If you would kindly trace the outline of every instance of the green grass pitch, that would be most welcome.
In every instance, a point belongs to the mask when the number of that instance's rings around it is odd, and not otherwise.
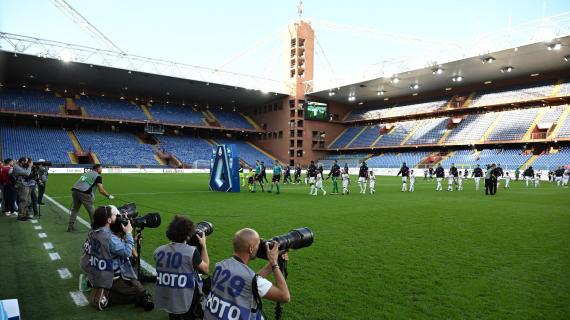
[[[352,182],[350,196],[309,196],[306,185],[284,185],[280,195],[257,192],[225,193],[208,192],[206,174],[148,174],[130,175],[106,174],[103,185],[118,198],[110,202],[98,194],[97,203],[122,205],[125,201],[135,202],[142,213],[160,211],[163,221],[160,228],[144,230],[143,258],[152,263],[151,254],[157,246],[166,243],[165,228],[175,213],[188,214],[194,221],[209,220],[215,225],[215,231],[207,240],[212,264],[231,255],[231,239],[235,231],[244,227],[253,227],[265,238],[285,233],[296,227],[311,227],[316,238],[313,246],[290,253],[288,282],[293,302],[284,306],[284,319],[568,319],[570,315],[570,214],[568,203],[569,189],[558,188],[544,181],[540,189],[525,188],[523,182],[513,181],[510,190],[499,189],[497,196],[487,197],[481,192],[475,193],[473,180],[465,181],[463,192],[435,192],[435,183],[417,179],[415,193],[401,193],[400,179],[395,177],[377,177],[376,195],[359,195],[357,183]],[[70,234],[65,232],[69,216],[49,201],[39,223],[48,237],[41,240],[30,222],[17,222],[14,218],[0,217],[0,299],[19,297],[24,319],[167,319],[166,313],[159,311],[145,313],[130,306],[117,306],[100,313],[89,307],[76,308],[68,293],[76,289],[80,255],[87,228],[79,226],[80,233]],[[78,175],[51,175],[47,193],[66,208],[70,205],[70,188]],[[50,240],[63,259],[52,262],[41,244]],[[73,279],[61,280],[56,270],[66,266],[73,274]],[[265,303],[265,310],[269,318],[273,319],[273,304]],[[265,261],[255,261],[251,267],[258,270]],[[333,190],[330,180],[325,182],[326,191]],[[83,208],[80,216],[88,218]]]

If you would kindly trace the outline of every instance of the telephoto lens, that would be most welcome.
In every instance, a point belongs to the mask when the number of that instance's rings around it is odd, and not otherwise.
[[[212,234],[214,230],[214,227],[212,223],[207,221],[201,221],[196,225],[194,234],[192,235],[190,240],[187,244],[198,247],[201,251],[201,249],[197,235],[201,233],[206,236],[208,236]]]
[[[257,257],[263,259],[267,259],[267,253],[265,249],[266,243],[271,242],[269,244],[269,248],[272,249],[276,242],[278,245],[279,251],[282,251],[290,249],[299,249],[310,246],[314,242],[314,237],[313,233],[311,229],[306,227],[291,230],[287,234],[276,236],[268,240],[261,239],[259,249],[257,253]]]

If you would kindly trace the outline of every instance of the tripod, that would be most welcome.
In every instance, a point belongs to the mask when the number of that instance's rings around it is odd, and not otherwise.
[[[142,232],[144,228],[144,226],[140,226],[142,227],[136,227],[134,231],[135,231],[136,252],[137,252],[136,260],[137,264],[137,272],[138,280],[141,282],[155,282],[156,280],[156,276],[143,274],[142,270],[141,269],[141,259],[142,237]]]
[[[288,273],[288,268],[287,270],[288,262],[281,257],[281,255],[279,255],[278,262],[279,267],[282,271],[284,278],[287,279]],[[283,307],[282,307],[281,303],[277,302],[275,306],[275,320],[281,320],[282,318]]]

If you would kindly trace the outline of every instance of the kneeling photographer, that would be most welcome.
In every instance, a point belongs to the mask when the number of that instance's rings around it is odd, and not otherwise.
[[[84,253],[80,260],[81,268],[87,273],[88,279],[93,288],[89,298],[89,303],[99,310],[103,310],[110,304],[134,304],[141,307],[146,311],[152,310],[154,305],[150,296],[142,285],[137,279],[137,275],[132,266],[130,259],[133,254],[134,242],[132,234],[133,228],[128,218],[122,218],[118,209],[110,205],[97,208],[94,213],[92,225],[84,245]],[[113,232],[110,228],[116,229],[116,225],[120,225],[121,232]]]
[[[167,238],[172,242],[157,248],[153,255],[156,265],[157,275],[155,297],[156,307],[164,310],[169,313],[169,320],[185,320],[202,319],[203,313],[201,302],[202,292],[202,282],[199,273],[208,274],[209,270],[209,260],[206,243],[206,236],[212,232],[213,228],[209,222],[200,222],[197,228],[189,218],[182,216],[176,216],[169,225],[166,232]]]

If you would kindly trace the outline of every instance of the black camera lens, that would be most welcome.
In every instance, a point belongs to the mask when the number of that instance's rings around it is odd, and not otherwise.
[[[282,251],[290,249],[299,249],[310,246],[314,242],[314,237],[313,233],[311,229],[307,227],[300,228],[294,229],[287,233],[287,234],[276,236],[267,241],[261,238],[259,248],[257,253],[257,257],[263,259],[267,259],[267,253],[265,249],[266,243],[270,242],[269,243],[269,248],[272,249],[275,244],[278,244],[279,251]]]

